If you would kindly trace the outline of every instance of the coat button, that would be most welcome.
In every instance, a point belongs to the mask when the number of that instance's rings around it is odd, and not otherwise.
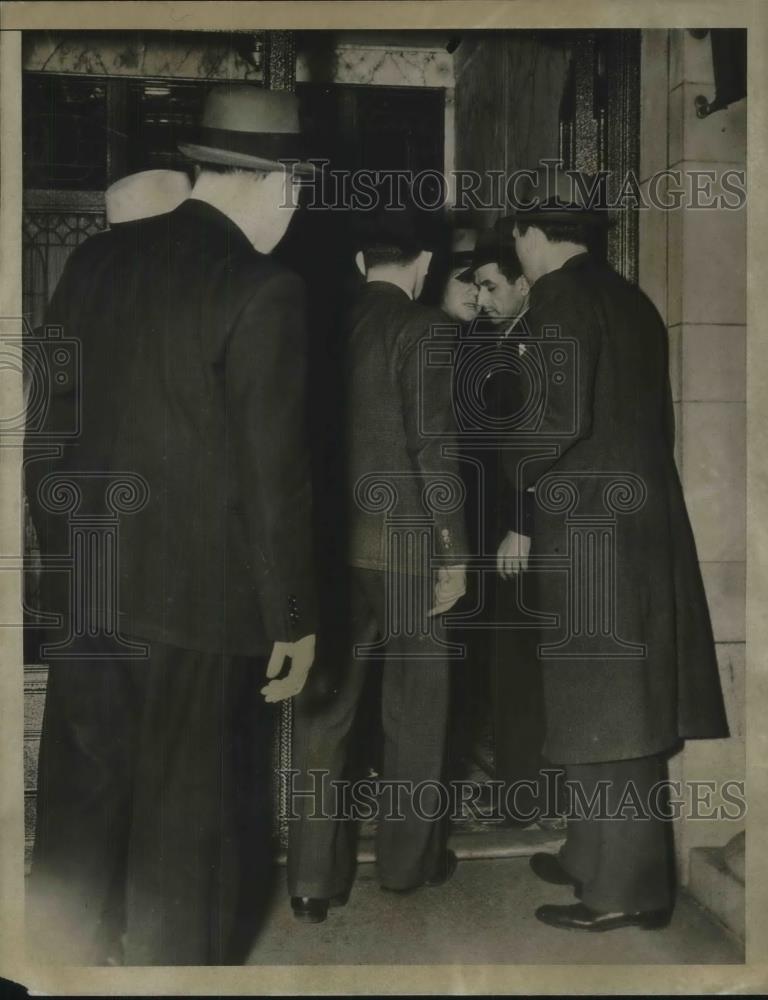
[[[295,595],[291,594],[288,597],[288,614],[290,622],[294,625],[299,621],[300,615],[298,609],[298,603]]]

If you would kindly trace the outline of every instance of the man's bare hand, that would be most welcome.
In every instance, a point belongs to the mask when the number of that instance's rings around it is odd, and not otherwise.
[[[466,574],[464,565],[443,567],[438,570],[437,579],[434,590],[435,605],[428,613],[428,617],[444,613],[451,609],[456,602],[466,593]]]
[[[527,569],[531,542],[530,537],[509,530],[500,545],[497,554],[497,569],[502,579],[508,580],[518,573]]]
[[[298,695],[304,687],[315,656],[315,634],[310,634],[293,643],[275,641],[266,671],[266,677],[270,680],[261,690],[266,702],[273,703]],[[279,677],[286,657],[292,661],[285,677]]]

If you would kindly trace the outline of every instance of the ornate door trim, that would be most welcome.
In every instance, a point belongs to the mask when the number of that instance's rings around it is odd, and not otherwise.
[[[639,29],[612,30],[578,31],[575,43],[570,76],[561,105],[560,156],[566,168],[593,173],[608,171],[608,200],[613,201],[631,173],[637,179],[639,168],[640,99],[640,55],[641,33]],[[606,251],[608,260],[615,269],[630,281],[636,282],[638,274],[638,216],[636,208],[617,211],[615,224],[608,233]]]

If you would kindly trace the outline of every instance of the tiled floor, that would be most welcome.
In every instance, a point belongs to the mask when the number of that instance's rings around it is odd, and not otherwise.
[[[372,863],[361,864],[348,906],[331,911],[325,924],[309,925],[294,921],[286,894],[284,868],[268,921],[252,953],[250,964],[288,965],[293,964],[347,965],[354,964],[730,964],[743,962],[742,947],[687,895],[680,896],[671,926],[658,932],[630,928],[599,935],[553,929],[539,923],[532,914],[540,903],[570,902],[572,897],[567,889],[542,883],[530,871],[526,857],[462,860],[452,881],[443,887],[425,890],[404,898],[380,891]]]

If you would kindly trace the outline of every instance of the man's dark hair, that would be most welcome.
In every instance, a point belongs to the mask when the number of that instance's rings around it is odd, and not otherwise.
[[[205,172],[209,173],[224,174],[234,173],[238,169],[229,164],[221,164],[215,163],[201,162],[196,164],[197,170],[201,173]]]
[[[570,242],[589,247],[593,241],[594,236],[592,227],[582,222],[548,222],[540,219],[533,222],[526,222],[518,220],[516,224],[519,232],[522,236],[528,229],[532,225],[541,230],[550,242]]]
[[[500,253],[497,265],[499,270],[511,285],[522,275],[523,271],[522,266],[514,249],[510,248],[506,248]]]
[[[413,262],[420,254],[421,250],[412,246],[407,247],[390,244],[373,243],[361,247],[366,269],[378,266],[386,265],[405,266]]]
[[[211,173],[221,175],[226,175],[247,172],[247,173],[264,174],[269,171],[259,170],[236,166],[229,164],[219,164],[213,163],[201,162],[196,164],[199,173]]]

